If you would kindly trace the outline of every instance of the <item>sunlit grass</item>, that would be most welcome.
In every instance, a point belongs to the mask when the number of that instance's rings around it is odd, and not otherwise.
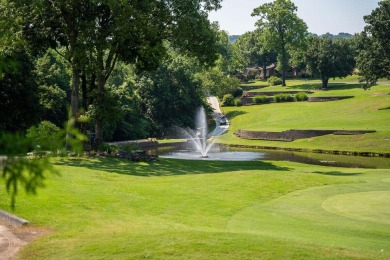
[[[32,224],[50,229],[50,234],[37,240],[23,248],[19,255],[19,259],[136,259],[140,258],[175,259],[255,259],[348,258],[385,259],[390,257],[390,226],[379,222],[346,217],[333,213],[321,206],[324,201],[340,194],[352,194],[356,192],[390,191],[388,182],[390,178],[388,170],[347,169],[305,165],[287,162],[270,162],[264,161],[238,162],[189,161],[161,159],[154,163],[137,163],[116,159],[72,159],[55,161],[56,166],[62,175],[48,177],[46,188],[39,191],[37,196],[27,197],[22,194],[18,199],[16,214],[29,220]],[[8,209],[7,201],[3,198],[0,202],[0,208]],[[5,191],[0,189],[0,197],[5,198]],[[386,211],[390,205],[384,204]]]
[[[307,96],[351,96],[352,98],[337,101],[321,102],[297,102],[281,103],[236,107],[223,107],[223,111],[228,117],[231,125],[228,133],[218,138],[218,142],[229,144],[236,144],[293,148],[298,148],[311,150],[316,149],[369,152],[390,152],[390,114],[388,108],[390,104],[390,85],[377,85],[368,90],[363,90],[360,85],[352,82],[340,83],[331,83],[328,90],[325,91],[311,88],[316,84],[311,83],[303,84],[301,80],[292,80],[287,82],[287,87],[278,86],[263,88],[259,91],[312,90],[314,93]],[[314,129],[359,130],[375,130],[375,133],[361,135],[341,136],[329,135],[307,139],[297,140],[293,142],[279,142],[255,140],[244,140],[232,135],[239,129],[258,131],[282,131],[292,129]]]

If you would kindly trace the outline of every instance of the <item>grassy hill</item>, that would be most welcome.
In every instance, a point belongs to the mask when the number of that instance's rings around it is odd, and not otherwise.
[[[293,80],[287,81],[287,87],[275,86],[249,90],[253,92],[301,91],[309,90],[315,93],[307,95],[317,97],[353,96],[353,98],[335,101],[323,102],[296,102],[280,103],[235,107],[224,107],[223,111],[230,120],[231,126],[228,133],[218,138],[218,142],[226,144],[237,144],[255,146],[266,146],[288,148],[297,148],[309,150],[321,149],[330,150],[385,153],[390,151],[390,85],[384,84],[375,86],[368,90],[363,90],[354,78],[331,81],[328,90],[320,90],[321,85],[319,80]],[[278,132],[293,129],[303,130],[307,129],[322,130],[332,129],[343,130],[374,130],[377,132],[368,134],[347,136],[337,135],[329,135],[286,142],[251,140],[246,140],[235,137],[234,132],[239,129],[258,131],[271,131]],[[253,82],[251,86],[265,85],[265,82]]]
[[[390,259],[390,224],[389,220],[390,178],[388,170],[351,169],[315,166],[286,162],[255,161],[251,162],[225,162],[174,160],[164,159],[154,163],[138,163],[117,159],[59,159],[54,162],[61,174],[48,177],[46,188],[39,191],[37,196],[26,197],[22,192],[18,198],[16,214],[28,220],[35,226],[46,229],[46,235],[25,246],[19,254],[18,259],[234,259]],[[0,208],[9,210],[7,200],[0,199]],[[0,197],[5,198],[5,190],[0,188]]]

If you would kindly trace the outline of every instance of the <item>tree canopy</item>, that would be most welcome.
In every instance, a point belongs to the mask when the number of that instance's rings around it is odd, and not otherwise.
[[[322,81],[322,87],[327,89],[328,85],[328,81],[330,78],[341,77],[345,77],[348,75],[352,74],[355,64],[353,53],[349,40],[345,39],[339,39],[333,40],[327,37],[313,37],[310,42],[306,54],[306,59],[309,70],[313,73],[319,75]]]
[[[379,2],[379,7],[373,10],[371,14],[364,17],[366,24],[364,31],[359,35],[357,36],[358,40],[358,45],[357,66],[364,81],[366,82],[365,87],[375,84],[379,78],[383,77],[390,78],[390,48],[389,44],[390,38],[390,0],[386,0]]]
[[[264,4],[258,7],[253,10],[252,16],[259,16],[260,18],[256,24],[259,29],[262,30],[262,36],[266,49],[275,51],[279,55],[279,59],[281,63],[282,75],[282,85],[285,86],[286,73],[288,65],[289,53],[292,49],[303,48],[308,34],[307,31],[307,26],[305,22],[296,15],[297,8],[294,3],[289,0],[276,0],[273,2]]]
[[[8,0],[15,6],[13,16],[22,23],[24,39],[37,51],[43,51],[49,48],[57,49],[60,45],[66,48],[64,56],[71,65],[72,77],[71,109],[73,117],[77,117],[79,113],[79,88],[82,74],[89,73],[89,80],[96,81],[97,88],[95,102],[97,106],[101,106],[104,102],[105,83],[110,76],[118,60],[136,64],[138,69],[145,70],[156,68],[160,60],[165,56],[166,52],[163,42],[168,39],[174,48],[197,57],[202,64],[212,64],[216,59],[215,35],[207,18],[207,12],[219,8],[219,0],[204,0],[192,1],[188,0],[160,1],[116,1],[112,0],[98,1],[86,0],[76,1],[72,0],[50,1],[28,0]],[[102,122],[105,118],[98,116],[96,120],[96,135],[102,139]]]

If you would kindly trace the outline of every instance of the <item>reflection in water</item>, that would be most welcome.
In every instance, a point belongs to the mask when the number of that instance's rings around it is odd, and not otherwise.
[[[390,169],[390,158],[372,157],[350,156],[340,155],[294,152],[283,151],[235,148],[230,148],[219,145],[214,145],[212,150],[208,154],[210,158],[200,158],[199,153],[195,152],[189,147],[184,146],[168,147],[161,147],[152,149],[148,151],[151,154],[158,155],[164,158],[186,159],[195,160],[213,160],[236,161],[261,160],[288,161],[317,165],[356,168],[367,168]]]

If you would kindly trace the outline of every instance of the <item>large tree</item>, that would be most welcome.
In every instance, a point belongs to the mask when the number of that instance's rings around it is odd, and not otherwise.
[[[297,8],[294,3],[289,0],[276,0],[273,2],[264,4],[258,7],[253,10],[252,16],[259,16],[260,18],[255,25],[262,31],[262,39],[267,49],[275,51],[278,55],[281,63],[282,79],[282,85],[285,86],[286,73],[288,69],[289,53],[292,49],[302,48],[308,35],[306,23],[296,15]]]
[[[210,94],[218,96],[221,98],[226,94],[230,93],[233,94],[240,87],[240,83],[238,79],[234,75],[237,70],[237,65],[236,60],[234,54],[233,45],[229,42],[229,38],[226,32],[222,30],[219,30],[218,24],[214,24],[214,28],[215,32],[218,37],[218,58],[214,67],[201,68],[203,69],[196,74],[196,78],[200,80],[202,85],[203,90],[206,96]]]
[[[363,79],[366,82],[365,87],[375,84],[380,77],[390,78],[390,47],[389,43],[390,39],[390,0],[385,0],[380,2],[379,3],[379,7],[373,10],[371,14],[364,17],[366,24],[364,31],[356,37],[358,40],[358,45],[357,66]]]
[[[24,0],[8,0],[15,3],[17,12],[13,14],[23,21],[25,38],[38,49],[55,48],[65,45],[66,51],[64,55],[72,66],[72,81],[71,110],[74,117],[78,117],[79,105],[79,88],[83,73],[89,73],[89,78],[96,87],[94,101],[97,107],[101,107],[104,102],[105,83],[110,76],[118,60],[128,63],[135,63],[139,69],[144,70],[156,67],[166,51],[162,41],[169,40],[175,48],[197,56],[202,63],[212,63],[216,58],[216,37],[207,18],[207,12],[219,8],[219,0],[173,0],[127,1],[105,0],[100,1],[86,0],[60,0],[56,1]],[[103,122],[105,118],[97,114],[95,130],[97,138],[102,138]]]
[[[351,41],[347,39],[339,39],[333,40],[327,37],[313,37],[310,41],[310,43],[306,53],[306,60],[309,71],[313,74],[319,75],[322,81],[322,87],[327,89],[329,79],[337,77],[345,77],[348,75],[352,74],[355,64],[355,62],[351,45]]]
[[[242,64],[241,68],[243,69],[249,66],[254,65],[261,66],[263,69],[263,78],[266,78],[266,67],[272,63],[276,63],[276,53],[272,51],[266,49],[264,44],[261,30],[258,29],[252,32],[247,32],[243,35],[237,39],[237,40],[234,44],[236,57]]]
[[[145,115],[153,124],[153,134],[159,136],[164,135],[164,131],[168,128],[174,126],[178,126],[183,127],[188,126],[192,126],[194,109],[202,104],[203,92],[200,81],[196,79],[194,75],[199,69],[194,59],[185,55],[181,55],[173,50],[169,50],[169,56],[160,65],[156,71],[145,73],[137,82],[138,92],[141,98],[142,109]]]

